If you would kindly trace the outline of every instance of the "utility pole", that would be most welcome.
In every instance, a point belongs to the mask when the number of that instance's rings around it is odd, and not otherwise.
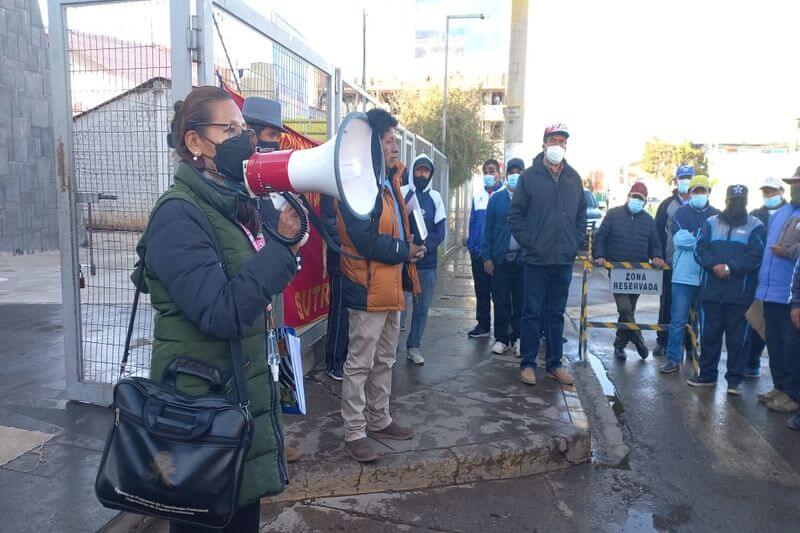
[[[512,0],[509,55],[509,62],[507,78],[504,137],[505,137],[504,156],[506,161],[515,156],[520,156],[523,145],[524,111],[527,41],[528,15],[528,0]]]
[[[362,10],[362,89],[368,93],[366,81],[366,14],[366,10],[364,7]],[[365,97],[363,101],[362,111],[366,113],[367,101]]]

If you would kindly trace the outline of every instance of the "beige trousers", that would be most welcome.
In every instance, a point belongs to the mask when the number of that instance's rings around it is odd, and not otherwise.
[[[344,367],[341,414],[344,421],[346,442],[366,437],[366,429],[377,431],[384,429],[392,422],[389,412],[389,400],[392,382],[392,367],[395,362],[399,331],[399,323],[400,311],[371,312],[349,308],[349,340],[347,357]]]

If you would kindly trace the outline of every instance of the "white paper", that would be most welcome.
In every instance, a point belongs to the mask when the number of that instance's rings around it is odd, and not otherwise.
[[[295,378],[297,393],[298,408],[304,416],[306,413],[306,408],[304,388],[304,376],[301,349],[301,345],[299,337],[292,335],[289,338],[289,351],[292,362],[292,367]]]
[[[414,209],[412,212],[418,231],[418,237],[423,241],[427,240],[428,233],[424,218],[423,211],[420,209]]]

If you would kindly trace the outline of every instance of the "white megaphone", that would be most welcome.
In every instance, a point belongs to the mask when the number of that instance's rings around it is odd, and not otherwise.
[[[245,164],[245,187],[252,197],[264,197],[277,192],[319,192],[335,198],[346,206],[359,218],[366,219],[371,215],[378,195],[378,180],[383,180],[384,166],[382,150],[365,113],[355,112],[345,117],[335,137],[318,147],[302,150],[288,150],[269,152],[256,152]],[[380,169],[381,176],[376,176],[374,169]],[[381,161],[375,161],[373,157],[380,157]]]

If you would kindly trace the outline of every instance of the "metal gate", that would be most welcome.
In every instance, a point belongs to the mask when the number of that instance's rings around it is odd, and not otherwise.
[[[111,402],[111,385],[117,380],[134,290],[129,275],[136,260],[135,247],[156,199],[171,183],[175,159],[165,143],[174,103],[196,85],[217,85],[222,81],[244,96],[258,95],[281,101],[284,121],[297,131],[322,141],[334,134],[342,118],[350,111],[380,105],[360,88],[342,82],[341,73],[288,29],[275,23],[239,0],[49,0],[50,55],[58,182],[67,394],[69,399],[101,404]],[[147,297],[143,294],[135,324],[128,373],[145,376],[149,370],[153,314]],[[401,128],[404,162],[423,151],[434,157],[439,173],[437,185],[447,199],[447,159],[427,141]],[[304,343],[320,337],[325,330],[324,321],[304,332]]]

